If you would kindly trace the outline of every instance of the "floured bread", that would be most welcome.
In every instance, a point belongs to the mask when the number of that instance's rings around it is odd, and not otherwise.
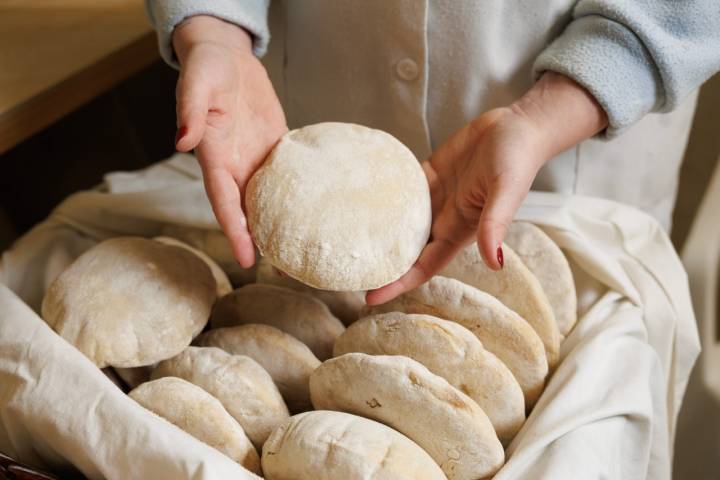
[[[486,349],[495,355],[506,365],[516,378],[524,394],[526,407],[531,409],[542,392],[548,367],[543,345],[539,337],[526,321],[489,294],[456,280],[436,275],[423,285],[396,298],[387,303],[369,309],[367,313],[401,312],[427,314],[459,323],[476,335]]]
[[[425,175],[411,151],[395,138],[384,132],[348,123],[322,123],[291,131],[282,138],[248,184],[246,198],[249,226],[258,249],[275,267],[306,284],[324,290],[361,291],[379,287],[394,281],[410,269],[425,245],[430,232],[431,210],[429,189]]]
[[[244,355],[254,359],[269,373],[278,388],[291,412],[302,412],[312,408],[309,392],[309,376],[320,363],[307,346],[292,336],[272,326],[260,324],[248,324],[240,326],[213,329],[200,335],[196,340],[197,345],[218,347],[230,353]]]
[[[313,411],[294,416],[283,425],[274,431],[263,448],[262,467],[266,480],[357,480],[361,479],[386,480],[445,480],[445,475],[425,451],[405,436],[384,425],[362,417],[336,411]]]
[[[162,230],[162,235],[178,239],[203,252],[215,261],[227,275],[233,286],[238,287],[255,281],[257,263],[248,269],[241,267],[235,258],[228,239],[222,231],[179,225],[166,225]]]
[[[572,273],[568,261],[562,251],[549,236],[536,226],[528,222],[513,222],[508,231],[505,241],[518,255],[531,272],[536,276],[552,307],[559,331],[563,335],[567,335],[576,323],[577,319],[577,302],[576,291]]]
[[[117,237],[100,243],[80,256],[50,285],[42,304],[42,317],[62,337],[77,348],[98,366],[133,367],[148,365],[173,356],[182,351],[203,328],[207,322],[211,307],[216,298],[215,281],[207,265],[195,255],[185,249],[137,237]]]
[[[373,355],[402,355],[414,359],[477,402],[489,418],[501,442],[507,444],[515,435],[525,421],[525,410],[523,393],[517,381],[511,372],[496,356],[484,349],[481,343],[475,335],[459,324],[428,315],[393,312],[363,318],[352,325],[338,338],[334,347],[334,356],[352,352],[360,352]]]
[[[473,243],[464,249],[441,271],[441,275],[459,280],[496,297],[505,305],[517,313],[529,323],[541,339],[545,348],[549,366],[552,370],[559,360],[559,352],[561,337],[551,306],[539,282],[513,250],[506,245],[503,246],[504,266],[500,271],[494,271],[487,267],[480,255],[476,244]]]
[[[258,454],[238,423],[223,407],[221,402],[201,388],[181,379],[173,377],[167,377],[145,383],[131,391],[128,395],[141,405],[203,442],[218,450],[254,473],[260,473],[260,463]]]
[[[152,239],[167,245],[171,245],[186,249],[197,255],[210,269],[216,282],[216,292],[218,297],[221,297],[234,290],[227,276],[217,263],[202,251],[174,238],[165,236],[159,236]]]
[[[449,480],[474,480],[492,475],[503,465],[504,451],[487,416],[473,400],[449,384],[445,379],[432,373],[418,362],[403,356],[373,356],[360,353],[349,353],[326,361],[314,371],[310,378],[311,399],[316,409],[342,411],[359,415],[384,423],[402,433],[422,447],[439,465]]]
[[[170,359],[160,362],[150,378],[175,377],[181,378],[202,388],[219,400],[231,416],[236,419],[256,448],[260,449],[272,430],[289,417],[289,412],[277,388],[269,375],[259,364],[249,357],[241,355],[233,355],[218,348],[210,347],[189,347],[178,355]]]
[[[273,285],[251,284],[238,289],[218,300],[213,309],[211,317],[211,326],[215,328],[255,323],[271,325],[292,335],[307,345],[317,358],[321,360],[331,357],[334,340],[344,331],[345,327],[329,310],[326,305],[312,295]]]
[[[262,257],[259,261],[257,269],[257,283],[274,285],[284,287],[311,294],[327,305],[331,312],[347,326],[358,319],[361,310],[365,304],[365,292],[349,292],[320,290],[306,285],[288,276],[281,276],[266,258]]]

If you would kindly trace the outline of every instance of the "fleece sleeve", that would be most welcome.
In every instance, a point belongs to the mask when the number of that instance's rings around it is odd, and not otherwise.
[[[185,19],[195,15],[210,15],[245,28],[253,37],[253,50],[256,56],[261,56],[265,53],[270,37],[267,21],[267,16],[269,0],[145,0],[147,15],[157,31],[160,52],[163,59],[173,67],[179,68],[172,46],[172,34],[175,27]]]
[[[720,0],[579,0],[574,9],[571,21],[563,32],[537,58],[534,65],[534,73],[536,77],[545,71],[554,71],[572,78],[587,89],[597,100],[609,115],[609,126],[604,135],[611,138],[650,112],[667,112],[673,110],[683,98],[720,69]]]

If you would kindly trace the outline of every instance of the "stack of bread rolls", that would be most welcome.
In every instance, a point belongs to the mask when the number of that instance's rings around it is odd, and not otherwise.
[[[48,288],[42,306],[42,317],[57,333],[81,351],[141,405],[266,479],[431,479],[474,480],[493,476],[506,461],[504,448],[510,444],[541,397],[548,376],[561,360],[560,344],[576,323],[575,289],[570,268],[561,250],[537,225],[514,222],[504,244],[505,267],[496,273],[485,266],[474,243],[461,252],[437,277],[381,306],[365,306],[364,291],[394,280],[408,270],[428,239],[430,219],[429,192],[421,169],[407,149],[385,133],[348,124],[321,124],[288,133],[251,181],[246,198],[251,230],[262,257],[253,273],[226,267],[229,249],[226,239],[196,229],[168,228],[159,238],[121,237],[104,240],[80,256]],[[338,154],[339,142],[351,143],[352,156]],[[372,166],[371,174],[358,168],[358,164]],[[213,238],[212,248],[199,239]],[[416,213],[400,215],[413,205]]]

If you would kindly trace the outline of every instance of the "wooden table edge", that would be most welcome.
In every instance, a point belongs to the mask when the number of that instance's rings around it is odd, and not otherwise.
[[[149,31],[127,45],[119,49],[97,62],[80,71],[40,94],[29,99],[0,114],[0,155],[79,107],[100,95],[157,60],[159,55],[154,31]]]

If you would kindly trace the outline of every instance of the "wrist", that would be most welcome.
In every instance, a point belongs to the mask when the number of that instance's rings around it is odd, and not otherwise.
[[[544,150],[545,156],[549,159],[569,148],[597,134],[607,127],[608,123],[607,115],[592,95],[579,84],[570,78],[554,72],[545,72],[532,88],[509,107],[513,112],[527,119],[536,130]]]
[[[252,35],[243,28],[210,15],[196,15],[186,19],[175,27],[172,36],[172,44],[181,66],[191,50],[198,45],[207,44],[213,44],[235,50],[242,55],[246,54],[252,56]]]

